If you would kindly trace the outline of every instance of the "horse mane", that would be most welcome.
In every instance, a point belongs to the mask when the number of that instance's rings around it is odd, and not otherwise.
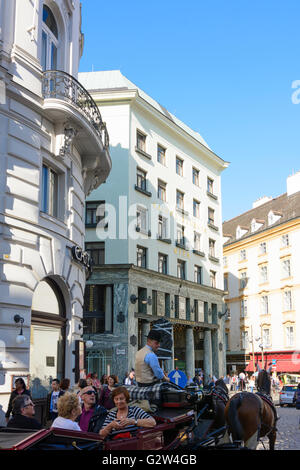
[[[260,370],[260,371],[257,378],[257,387],[258,391],[263,392],[269,395],[270,394],[271,386],[271,381],[269,373],[264,369],[262,370]]]
[[[215,383],[215,387],[221,387],[227,394],[228,392],[228,390],[226,385],[223,380],[224,379],[218,379]]]

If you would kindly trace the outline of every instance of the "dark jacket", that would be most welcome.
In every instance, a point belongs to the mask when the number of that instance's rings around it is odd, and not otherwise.
[[[299,385],[295,393],[294,397],[296,408],[300,410],[300,388]]]
[[[37,430],[42,429],[42,426],[36,419],[24,416],[24,415],[19,414],[15,414],[7,423],[7,427],[11,428],[28,429],[35,429]]]
[[[51,419],[50,412],[51,398],[53,391],[52,391],[47,395],[46,408],[46,419],[49,420]],[[62,390],[60,390],[59,393],[58,398],[60,398],[65,392]]]
[[[28,395],[31,399],[31,394],[29,390],[22,390],[24,391],[20,394],[15,390],[14,389],[11,393],[10,397],[7,411],[5,415],[6,418],[9,418],[12,411],[12,403],[14,399],[15,398],[21,395]]]
[[[89,422],[88,431],[89,432],[97,433],[98,434],[101,429],[103,425],[108,412],[107,411],[103,406],[95,404],[94,409],[94,413],[91,418]],[[76,421],[80,424],[80,417],[78,417]]]
[[[108,410],[115,407],[115,405],[111,397],[111,391],[108,387],[107,385],[104,385],[100,393],[99,404],[101,405]]]

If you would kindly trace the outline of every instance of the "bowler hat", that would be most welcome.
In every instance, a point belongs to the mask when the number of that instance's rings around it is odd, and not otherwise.
[[[147,338],[150,339],[160,342],[161,340],[161,333],[157,330],[152,329],[148,334]]]

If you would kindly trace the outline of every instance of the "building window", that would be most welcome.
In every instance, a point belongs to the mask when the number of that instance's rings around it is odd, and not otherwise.
[[[226,351],[230,350],[229,349],[229,333],[225,333],[225,341]]]
[[[147,230],[147,209],[137,206],[136,219],[136,225],[139,230],[146,232]]]
[[[137,174],[136,172],[137,180],[137,187],[143,190],[144,191],[146,191],[146,177],[147,173],[139,168],[137,168]]]
[[[261,299],[261,315],[267,315],[269,310],[268,309],[268,296],[262,296]]]
[[[183,176],[183,160],[178,157],[176,157],[176,173],[181,176]]]
[[[261,242],[263,243],[260,243],[259,249],[259,253],[262,254],[266,254],[267,250],[266,242]]]
[[[58,217],[58,212],[59,190],[59,176],[54,170],[47,166],[43,164],[42,173],[42,205],[41,210],[46,213],[54,217]]]
[[[178,259],[177,262],[177,277],[181,279],[185,279],[185,272],[186,262]]]
[[[58,32],[57,24],[54,16],[52,12],[47,5],[43,5],[43,13],[42,36],[42,50],[41,63],[43,71],[48,70],[57,70],[58,68]]]
[[[193,168],[192,172],[192,176],[193,184],[197,186],[199,186],[199,170],[198,170],[195,168]]]
[[[290,259],[286,259],[282,261],[282,278],[286,278],[291,277],[291,266]]]
[[[197,200],[193,199],[193,216],[197,218],[200,218],[200,204]]]
[[[157,296],[157,292],[156,290],[152,290],[152,315],[155,316],[157,315],[157,307],[158,301],[157,303],[158,298]]]
[[[271,345],[270,328],[264,328],[262,332],[263,338],[263,346],[267,348],[271,346]]]
[[[160,273],[167,274],[168,272],[168,256],[164,254],[160,253],[158,255],[158,272]]]
[[[136,143],[136,147],[140,150],[144,152],[146,152],[146,135],[137,130]]]
[[[211,194],[215,193],[214,192],[214,181],[210,178],[208,176],[207,181],[207,192]]]
[[[249,338],[248,331],[243,331],[242,334],[242,349],[248,349],[249,347]]]
[[[83,312],[83,328],[84,334],[91,334],[102,333],[113,330],[113,285],[87,285],[85,289]]]
[[[162,200],[162,201],[166,202],[166,183],[165,183],[160,180],[158,180],[158,199]]]
[[[167,229],[167,220],[169,220],[161,215],[159,215],[158,220],[158,237],[161,239],[167,239],[168,234]]]
[[[85,249],[89,254],[92,261],[92,265],[101,265],[105,264],[105,242],[95,242],[91,243],[86,243],[85,245]]]
[[[228,292],[228,274],[224,274],[224,291],[227,292]]]
[[[216,288],[216,272],[211,270],[210,273],[210,286],[214,288]]]
[[[184,233],[185,227],[181,225],[177,224],[177,243],[182,246],[185,246],[185,240]]]
[[[283,297],[284,305],[284,311],[291,311],[292,309],[292,293],[289,289],[288,291],[284,291]]]
[[[85,225],[87,226],[91,226],[95,227],[100,221],[104,219],[105,215],[105,201],[89,202],[88,200],[86,203],[86,212]]]
[[[281,242],[281,246],[284,247],[288,247],[289,245],[289,236],[288,234],[284,234],[283,236],[282,234]]]
[[[201,250],[201,237],[200,233],[194,231],[194,250],[200,252]]]
[[[137,266],[145,268],[147,267],[147,248],[139,246],[137,246]]]
[[[184,193],[180,192],[182,191],[177,190],[176,193],[176,205],[177,209],[184,210]]]
[[[216,253],[215,252],[215,248],[216,244],[215,240],[211,239],[209,239],[209,254],[211,257],[215,257]]]
[[[246,250],[244,249],[240,251],[240,261],[242,261],[246,260]]]
[[[247,299],[242,299],[241,302],[241,317],[243,318],[247,316]]]
[[[170,309],[170,295],[169,293],[165,293],[165,316],[169,318],[170,318],[171,314]]]
[[[295,346],[294,345],[294,327],[292,326],[286,326],[285,328],[286,342],[286,346],[289,347]]]
[[[194,268],[194,282],[198,284],[202,284],[202,267],[198,266],[195,265]]]
[[[208,209],[208,224],[214,225],[215,221],[215,211],[213,209],[209,208]]]
[[[261,266],[260,269],[260,283],[264,283],[268,282],[268,270],[267,266]]]
[[[240,289],[245,289],[247,285],[248,280],[247,275],[247,271],[244,271],[240,273]]]
[[[160,145],[158,145],[157,148],[157,161],[163,165],[166,166],[166,149],[164,148]]]

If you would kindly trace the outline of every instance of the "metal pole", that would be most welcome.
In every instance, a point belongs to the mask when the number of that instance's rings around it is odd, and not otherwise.
[[[251,324],[251,328],[252,344],[252,351],[253,367],[253,372],[255,372],[255,365],[254,350],[254,343],[253,332],[253,328]]]
[[[262,348],[261,346],[262,356],[262,368],[264,368],[264,359],[263,344],[263,334],[262,323],[261,326],[261,344]]]

